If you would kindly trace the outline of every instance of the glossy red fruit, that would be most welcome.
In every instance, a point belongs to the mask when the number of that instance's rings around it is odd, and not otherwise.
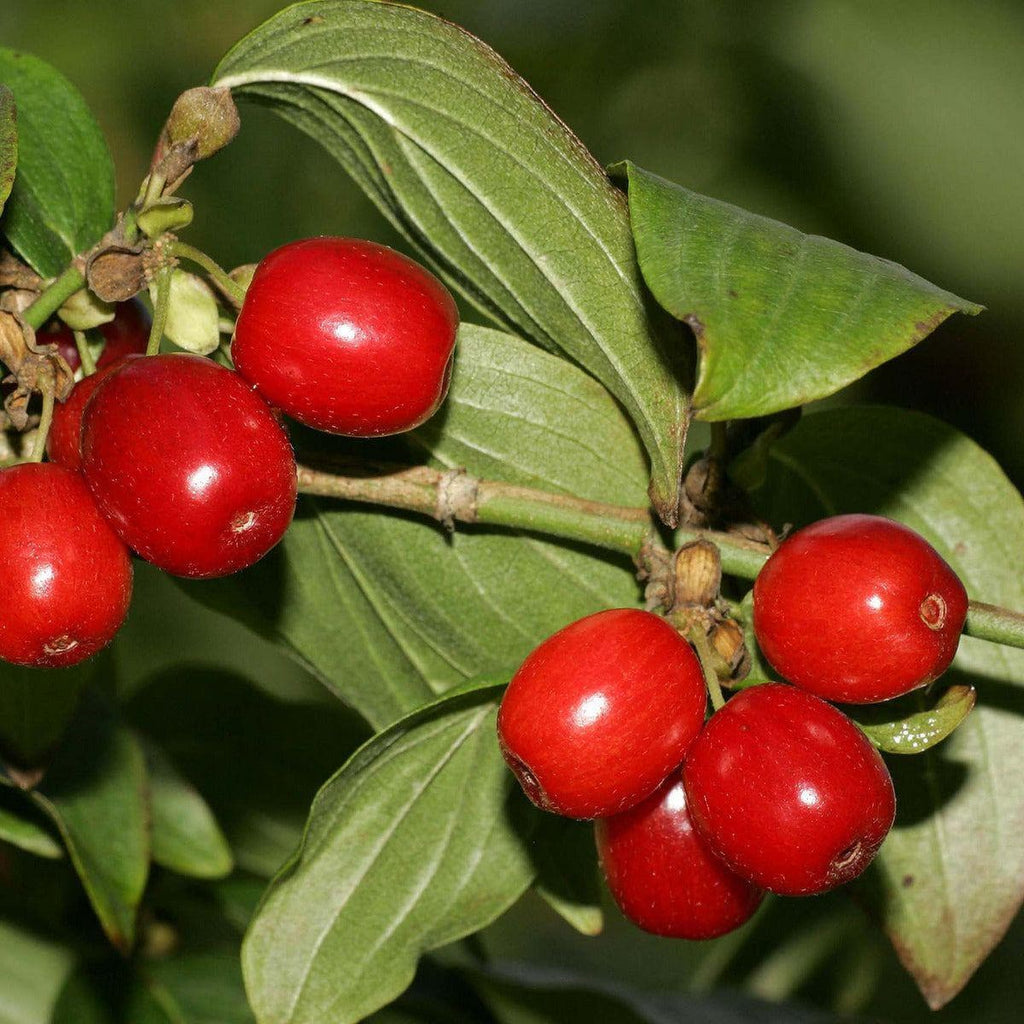
[[[650,794],[680,763],[704,719],[707,695],[700,665],[687,643],[663,618],[635,608],[598,612],[566,627],[536,647],[513,677],[504,696],[498,716],[498,734],[503,755],[532,801],[545,810],[580,819],[608,816],[626,809]]]
[[[630,810],[595,822],[595,835],[601,867],[615,901],[626,917],[645,931],[664,936],[697,940],[712,939],[733,930],[751,918],[763,898],[763,892],[730,870],[709,848],[691,822],[681,777],[674,773],[657,791]]]
[[[96,362],[98,370],[115,364],[128,355],[145,353],[147,346],[151,320],[148,310],[137,297],[127,301],[116,304],[114,320],[100,326],[99,330],[105,340],[104,347]],[[41,333],[39,337],[40,342],[57,344],[60,354],[64,357],[72,371],[77,371],[81,364],[80,358],[72,331],[65,325],[58,322],[53,328]]]
[[[236,325],[231,354],[238,372],[258,387],[267,400],[301,422],[322,431],[357,437],[381,436],[413,429],[434,414],[446,395],[458,321],[457,306],[446,288],[425,268],[390,248],[364,240],[324,237],[290,243],[269,254],[257,267]]]
[[[265,402],[238,375],[200,356],[171,354],[129,360],[102,382],[85,408],[82,433],[82,470],[99,506],[123,540],[141,556],[169,573],[196,578],[222,576],[249,566],[262,557],[280,540],[292,519],[296,498],[296,464],[288,438]]]
[[[100,383],[119,366],[119,362],[103,368],[77,382],[64,402],[56,404],[46,448],[49,459],[77,472],[81,467],[81,443],[82,421],[85,406]]]
[[[882,758],[859,728],[838,710],[813,695],[789,685],[773,683],[755,686],[734,696],[709,721],[688,750],[683,776],[691,817],[712,850],[736,872],[759,887],[784,895],[806,895],[824,892],[855,878],[868,866],[894,822],[895,798],[891,779]]]
[[[88,658],[109,643],[127,615],[132,586],[132,570],[129,552],[102,517],[81,477],[60,465],[32,463],[0,470],[0,578],[4,590],[0,608],[0,658],[15,664],[40,667],[67,667]]]
[[[827,699],[851,703],[866,703],[890,699],[936,679],[947,669],[956,652],[967,611],[967,594],[957,575],[925,539],[902,524],[874,515],[842,515],[823,520],[794,533],[771,555],[754,584],[754,628],[760,648],[777,672],[789,682]]]

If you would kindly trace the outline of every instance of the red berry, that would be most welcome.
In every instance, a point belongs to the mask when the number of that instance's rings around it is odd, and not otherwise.
[[[151,320],[147,309],[137,297],[125,302],[118,303],[115,307],[115,315],[113,320],[100,326],[99,330],[106,342],[97,362],[97,370],[110,366],[128,355],[145,353],[147,346]],[[56,344],[60,353],[65,359],[72,371],[77,371],[82,364],[72,330],[58,320],[52,328],[40,333],[39,343]]]
[[[649,795],[680,763],[704,719],[707,695],[701,668],[689,646],[664,619],[638,609],[616,609],[593,614],[566,627],[537,646],[512,678],[497,715],[501,751],[531,800],[541,808],[575,818],[602,817],[622,811]]]
[[[109,643],[126,616],[131,596],[132,568],[128,550],[102,518],[81,476],[59,465],[30,463],[0,470],[0,579],[4,585],[0,610],[0,658],[16,664],[41,667],[67,667],[88,658]]]
[[[51,427],[47,440],[46,449],[49,459],[77,472],[81,467],[81,439],[83,414],[87,402],[101,382],[121,364],[116,363],[101,369],[77,382],[66,400],[55,406]]]
[[[126,544],[147,560],[170,573],[195,578],[222,576],[249,566],[262,557],[281,539],[292,518],[296,497],[296,468],[290,442],[268,406],[238,375],[198,355],[174,354],[129,360],[101,383],[86,407],[82,431],[82,469],[98,504]]]
[[[856,877],[867,867],[893,824],[896,798],[885,762],[858,727],[836,709],[815,696],[785,684],[763,684],[740,692],[715,713],[690,747],[682,773],[692,818],[713,851],[740,875],[760,887],[784,895],[806,895],[827,891]]]
[[[955,655],[967,610],[967,594],[957,575],[926,540],[903,525],[879,516],[842,515],[820,521],[793,534],[771,555],[754,584],[754,628],[759,646],[777,672],[793,684],[832,701],[866,703],[890,699],[934,680],[946,670]]]
[[[257,267],[236,325],[231,353],[238,372],[258,387],[267,400],[304,424],[327,432],[360,437],[380,436],[410,430],[434,414],[446,395],[458,320],[457,306],[446,288],[422,266],[389,248],[364,240],[324,237],[290,243],[269,254]]]
[[[148,345],[151,322],[150,314],[143,303],[137,297],[125,302],[117,303],[114,320],[100,327],[100,331],[105,340],[105,344],[96,364],[98,370],[114,365],[127,356],[145,353]]]
[[[737,928],[751,917],[763,898],[763,892],[737,875],[712,853],[691,822],[681,777],[673,775],[653,794],[626,812],[596,821],[595,832],[601,866],[616,904],[638,927],[658,935],[695,940],[713,939]]]

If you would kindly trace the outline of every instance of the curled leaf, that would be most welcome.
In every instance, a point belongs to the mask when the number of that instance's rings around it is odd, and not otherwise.
[[[28,423],[27,405],[32,393],[46,389],[52,392],[59,401],[66,398],[74,384],[73,374],[65,360],[59,355],[56,345],[37,345],[33,331],[18,314],[0,309],[0,362],[11,372],[3,381],[16,384],[15,390],[5,398],[4,407],[15,429],[24,430]]]
[[[874,723],[858,723],[871,741],[877,748],[887,753],[900,754],[918,754],[934,746],[949,736],[964,721],[975,705],[977,697],[975,687],[968,685],[954,685],[947,690],[933,707],[893,721]]]

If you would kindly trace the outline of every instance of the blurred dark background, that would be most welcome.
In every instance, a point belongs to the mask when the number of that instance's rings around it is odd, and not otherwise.
[[[850,396],[923,409],[957,425],[989,449],[1019,485],[1024,481],[1024,451],[1016,441],[1024,424],[1024,289],[1024,4],[1009,1],[974,4],[956,0],[798,0],[774,2],[691,0],[429,0],[418,5],[461,23],[503,53],[604,163],[625,157],[692,188],[888,258],[989,309],[979,318],[954,317],[921,345],[851,388]],[[235,40],[283,5],[277,0],[134,0],[0,0],[0,44],[36,53],[59,67],[83,93],[101,123],[115,155],[121,205],[133,198],[166,111],[181,90],[206,81],[220,57]],[[746,969],[747,987],[765,996],[814,995],[823,958],[836,957],[827,1002],[892,1022],[930,1019],[879,937],[838,897],[800,904],[802,946],[756,947],[778,933],[761,924],[746,940],[760,955],[749,963],[703,955],[629,931],[612,912],[609,930],[599,942],[579,939],[548,914],[527,903],[488,936],[492,952],[557,958],[566,963],[660,988],[706,987]],[[321,233],[347,233],[394,241],[389,228],[353,185],[313,143],[266,112],[246,106],[239,140],[196,172],[183,191],[196,205],[196,221],[185,237],[229,266],[254,260],[285,240]],[[937,1016],[944,1021],[1018,1021],[1024,930],[1019,923],[962,997]]]

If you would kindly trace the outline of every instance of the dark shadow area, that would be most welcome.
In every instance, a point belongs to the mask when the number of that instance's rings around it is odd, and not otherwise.
[[[271,874],[298,843],[314,794],[370,734],[360,717],[340,705],[288,703],[270,697],[233,672],[186,663],[150,679],[125,705],[125,716],[138,730],[161,746],[179,770],[207,800],[237,856],[238,864],[265,876]]]

